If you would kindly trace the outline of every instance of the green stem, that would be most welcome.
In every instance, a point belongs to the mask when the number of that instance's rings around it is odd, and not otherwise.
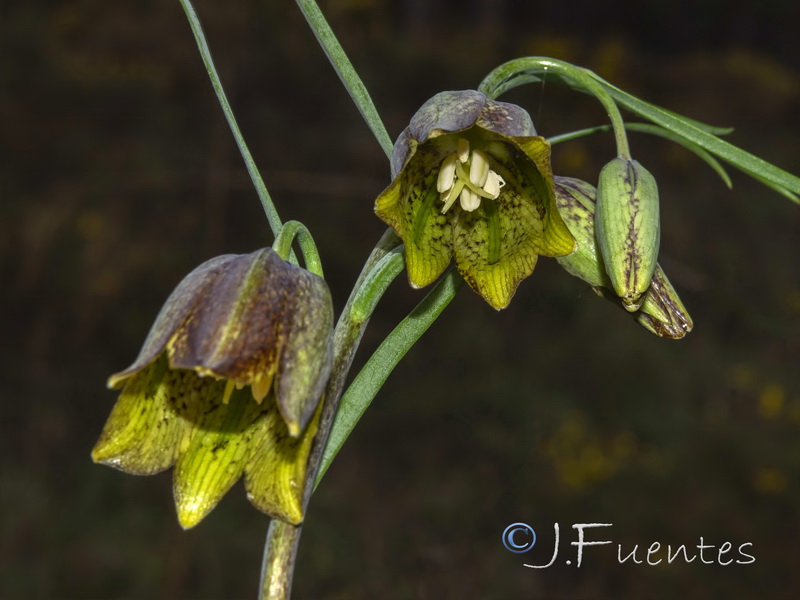
[[[291,220],[284,224],[277,235],[272,247],[285,261],[290,257],[292,244],[295,238],[297,238],[302,252],[306,270],[324,278],[321,262],[317,248],[312,236],[306,227],[298,221]]]
[[[349,370],[370,315],[353,311],[353,306],[364,284],[370,281],[370,275],[389,255],[396,254],[400,241],[391,229],[387,229],[368,259],[334,330],[334,354],[332,371],[324,393],[324,401],[318,432],[313,442],[308,462],[303,505],[305,511],[312,492],[323,453]],[[301,527],[273,520],[267,537],[262,565],[261,600],[288,600],[293,576],[294,562],[300,538]],[[378,304],[376,298],[372,305]]]
[[[631,156],[624,124],[619,108],[609,94],[591,77],[585,74],[582,68],[581,77],[578,81],[599,100],[606,110],[610,119],[613,128],[617,149],[618,157],[623,159],[630,160]]]
[[[190,0],[179,0],[186,14],[196,41],[200,53],[221,107],[235,139],[249,174],[254,185],[266,215],[273,234],[277,235],[282,223],[258,169],[239,128],[233,112],[226,96],[198,17]]]
[[[325,398],[317,434],[313,442],[309,458],[304,491],[304,511],[317,484],[354,425],[370,401],[399,361],[436,319],[452,299],[463,281],[457,273],[451,270],[383,342],[364,367],[348,390],[347,398],[356,399],[355,403],[348,401],[344,426],[339,415],[339,407],[349,370],[369,319],[381,296],[401,270],[399,240],[391,230],[387,230],[367,261],[335,328],[334,335],[334,355],[332,372],[324,394]],[[288,594],[291,587],[292,571],[300,537],[300,528],[283,523],[272,525],[268,535],[262,567],[262,582],[269,580],[271,585],[261,588]],[[261,595],[262,600],[286,600],[288,596]],[[335,428],[337,432],[335,439],[330,436]]]
[[[322,48],[379,144],[390,159],[393,151],[393,144],[376,108],[366,88],[324,17],[317,4],[314,0],[296,0],[297,4],[315,35]]]
[[[800,203],[800,178],[766,161],[716,137],[704,127],[695,121],[643,101],[620,89],[594,75],[600,83],[617,102],[631,111],[681,136],[714,154],[725,161],[796,203]]]
[[[591,79],[611,97],[613,102],[648,120],[721,159],[795,202],[800,204],[800,178],[717,137],[729,133],[731,129],[710,126],[644,101],[614,86],[587,69],[581,69],[584,75]],[[585,93],[590,91],[574,79],[565,70],[578,70],[573,65],[552,59],[540,57],[529,57],[509,61],[492,70],[481,83],[478,89],[489,97],[494,98],[520,85],[541,81],[541,74],[552,71],[554,79]]]
[[[390,284],[402,271],[405,266],[402,246],[399,246],[383,257],[362,281],[353,299],[351,311],[353,318],[360,321],[368,319],[373,312],[378,302]]]
[[[464,281],[456,271],[451,269],[414,309],[395,328],[368,360],[356,377],[341,400],[322,459],[321,466],[315,482],[316,487],[353,429],[391,373],[402,358],[427,330],[455,296]]]
[[[623,120],[618,107],[611,95],[595,79],[592,72],[560,60],[543,57],[527,57],[508,62],[496,69],[486,77],[478,89],[491,98],[495,98],[512,87],[524,82],[541,81],[540,75],[552,73],[570,86],[589,92],[603,105],[610,119],[614,131],[618,157],[630,160],[631,157]]]
[[[667,139],[684,147],[695,154],[709,165],[720,177],[728,188],[732,188],[732,182],[724,168],[708,151],[688,140],[662,127],[646,123],[625,123],[626,130],[654,135]],[[550,137],[547,141],[552,145],[573,140],[596,133],[612,131],[612,125],[603,125],[570,132]]]
[[[391,229],[388,229],[373,250],[364,267],[334,330],[334,355],[332,371],[324,393],[325,402],[320,420],[319,429],[311,450],[305,490],[304,507],[307,503],[311,495],[334,418],[336,414],[349,370],[359,344],[372,313],[363,309],[368,306],[374,309],[380,297],[387,288],[390,281],[385,281],[380,285],[374,286],[374,273],[379,267],[393,264],[385,258],[397,255],[400,241]],[[365,286],[373,286],[373,294],[369,302],[365,302],[362,290]],[[392,269],[395,274],[400,272]],[[360,304],[361,309],[355,308]]]
[[[274,519],[270,522],[263,556],[259,598],[263,600],[288,600],[291,594],[292,578],[301,531],[301,527]]]

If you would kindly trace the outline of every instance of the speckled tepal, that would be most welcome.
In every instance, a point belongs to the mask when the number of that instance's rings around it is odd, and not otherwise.
[[[175,465],[174,490],[179,520],[185,528],[198,523],[243,474],[250,502],[271,516],[295,523],[302,521],[302,500],[307,458],[317,425],[318,407],[330,372],[333,313],[329,290],[323,279],[280,258],[271,248],[244,255],[226,255],[211,259],[190,273],[173,291],[155,321],[139,355],[131,366],[109,378],[109,387],[123,390],[92,454],[94,460],[133,474],[153,474]]]
[[[424,287],[438,278],[454,258],[459,271],[471,288],[497,310],[507,306],[521,281],[532,273],[539,255],[560,256],[572,253],[576,244],[555,207],[549,143],[537,134],[528,113],[519,106],[489,99],[478,91],[466,90],[441,92],[423,104],[397,139],[392,159],[392,182],[376,200],[375,213],[403,239],[409,280],[413,287]]]

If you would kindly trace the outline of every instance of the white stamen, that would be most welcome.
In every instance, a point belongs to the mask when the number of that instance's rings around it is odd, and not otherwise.
[[[460,205],[463,210],[470,212],[478,209],[483,198],[497,199],[500,193],[500,189],[505,185],[504,179],[496,172],[490,169],[489,156],[484,152],[478,149],[470,151],[469,141],[464,138],[458,138],[456,152],[446,156],[441,164],[437,178],[437,189],[442,203],[441,214],[447,213],[456,201],[460,199]],[[469,173],[466,172],[469,165]]]
[[[495,199],[499,196],[500,190],[505,184],[504,179],[494,171],[490,170],[487,175],[487,178],[483,187],[484,191],[492,195],[493,199]]]
[[[456,175],[456,162],[458,158],[457,154],[454,153],[447,156],[442,162],[438,176],[437,183],[437,191],[441,193],[448,191],[453,187]]]
[[[461,163],[466,163],[469,157],[469,142],[464,138],[459,138],[457,141],[457,150],[458,158]]]
[[[489,171],[489,165],[488,160],[485,154],[479,150],[473,150],[469,177],[471,182],[478,187],[483,187],[486,182]]]
[[[469,212],[473,211],[480,206],[480,197],[467,187],[465,186],[460,195],[460,204],[462,209]]]
[[[272,376],[268,374],[262,374],[255,379],[251,384],[251,392],[256,403],[260,404],[268,394],[272,383]]]
[[[229,379],[226,383],[223,395],[222,402],[224,406],[228,404],[233,391],[235,386],[234,382]]]

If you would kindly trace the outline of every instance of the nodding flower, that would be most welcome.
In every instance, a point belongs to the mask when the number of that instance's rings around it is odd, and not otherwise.
[[[302,508],[307,457],[317,428],[320,402],[331,369],[333,312],[329,290],[322,278],[285,261],[271,248],[244,255],[225,255],[207,261],[185,277],[164,304],[134,364],[109,378],[109,387],[122,390],[92,454],[94,460],[132,474],[153,474],[174,466],[174,493],[180,524],[188,529],[199,522],[243,474],[250,502],[272,516],[295,524],[303,520]]]
[[[453,259],[466,282],[496,310],[508,305],[520,282],[532,273],[539,255],[560,256],[570,254],[575,249],[575,241],[555,208],[549,142],[537,135],[528,113],[518,106],[488,99],[479,91],[443,91],[423,104],[396,142],[392,159],[393,182],[376,198],[375,213],[403,239],[409,280],[413,287],[424,287],[438,278]]]

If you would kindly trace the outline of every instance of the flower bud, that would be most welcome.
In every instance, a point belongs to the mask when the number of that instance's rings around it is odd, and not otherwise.
[[[624,308],[628,308],[611,289],[611,282],[606,272],[595,241],[595,205],[597,192],[593,186],[581,180],[556,176],[555,181],[555,197],[558,210],[577,243],[577,249],[573,254],[556,259],[566,271],[588,283],[601,296]],[[680,339],[693,329],[693,321],[660,266],[656,264],[650,286],[642,298],[640,309],[633,314],[637,322],[649,331],[661,337]]]
[[[555,176],[555,200],[559,212],[576,241],[576,250],[570,255],[555,258],[568,273],[583,280],[593,287],[611,288],[611,283],[600,258],[595,236],[595,208],[596,190],[591,184],[577,179]]]
[[[659,242],[659,203],[657,185],[654,177],[636,161],[617,158],[606,165],[601,171],[597,191],[596,224],[596,236],[603,262],[614,291],[621,299],[626,310],[634,312],[641,306],[642,296],[649,287],[657,261]]]
[[[635,313],[637,322],[657,336],[678,339],[683,337],[693,329],[693,322],[676,292],[659,265],[656,266],[650,286],[639,311]]]

